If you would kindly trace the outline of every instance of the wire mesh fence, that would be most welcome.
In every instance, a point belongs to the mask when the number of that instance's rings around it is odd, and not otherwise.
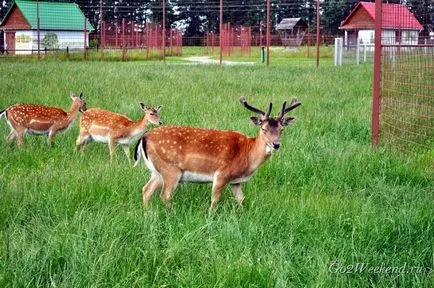
[[[378,113],[379,127],[372,129],[379,129],[379,141],[391,144],[407,151],[434,149],[434,34],[424,29],[430,23],[419,20],[430,19],[429,9],[419,14],[419,19],[404,5],[382,3],[381,38],[381,63],[375,63],[381,70],[381,90]]]
[[[356,1],[352,0],[343,1],[339,0],[323,1],[312,0],[292,1],[250,0],[246,1],[230,0],[189,1],[185,0],[163,1],[138,0],[134,1],[90,0],[84,1],[80,0],[62,1],[6,0],[0,7],[0,17],[2,21],[0,28],[0,52],[5,56],[27,55],[73,59],[123,60],[150,59],[163,59],[167,56],[177,56],[189,54],[206,56],[217,60],[221,51],[223,60],[242,57],[249,61],[260,62],[274,59],[278,62],[314,64],[321,59],[321,64],[332,64],[333,46],[334,37],[343,33],[339,28],[339,23],[351,9]],[[319,53],[315,52],[317,43],[320,47]]]

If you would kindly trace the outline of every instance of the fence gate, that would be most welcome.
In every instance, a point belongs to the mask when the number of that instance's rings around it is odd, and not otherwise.
[[[375,35],[375,50],[372,129],[372,142],[374,147],[379,142],[392,145],[405,150],[423,150],[434,151],[434,39],[431,15],[427,14],[417,18],[413,15],[411,11],[418,8],[404,5],[384,3],[380,0],[376,0],[375,13],[376,20]]]

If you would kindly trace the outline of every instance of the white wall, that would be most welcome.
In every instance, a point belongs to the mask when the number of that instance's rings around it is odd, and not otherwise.
[[[41,40],[40,49],[44,50],[43,40],[47,33],[51,32],[56,34],[58,42],[55,48],[62,49],[66,49],[67,46],[70,49],[83,49],[84,45],[84,31],[40,31],[40,42]],[[33,49],[34,54],[37,50],[37,30],[28,30],[26,31],[17,31],[15,35],[16,43],[16,50],[26,50],[28,51],[16,51],[16,54],[31,54]],[[87,46],[89,48],[89,32],[86,36]]]
[[[400,44],[407,45],[417,45],[418,43],[419,32],[416,30],[402,30],[401,33],[401,39]],[[374,45],[375,32],[374,30],[360,30],[358,33],[358,37],[363,45],[365,43]],[[382,30],[382,44],[390,45],[397,44],[396,34],[395,30]]]

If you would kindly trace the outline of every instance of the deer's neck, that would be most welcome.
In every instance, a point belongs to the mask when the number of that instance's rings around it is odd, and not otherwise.
[[[251,170],[255,170],[261,165],[270,157],[271,153],[269,146],[268,148],[265,141],[261,135],[256,136],[258,137],[252,139],[251,145],[249,150],[249,155]]]
[[[67,113],[67,120],[68,124],[72,122],[73,122],[76,117],[78,113],[80,108],[80,104],[75,102],[74,102],[71,107],[70,109]]]
[[[142,115],[139,120],[133,122],[130,128],[132,132],[136,131],[141,132],[147,127],[148,123],[148,118],[147,120],[146,115]]]

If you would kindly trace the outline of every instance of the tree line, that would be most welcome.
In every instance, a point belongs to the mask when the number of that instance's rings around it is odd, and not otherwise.
[[[166,0],[166,19],[167,27],[178,27],[182,29],[185,37],[202,37],[206,31],[219,32],[219,0]],[[124,18],[128,21],[134,21],[138,23],[153,22],[162,22],[162,0],[103,0],[103,9],[102,18],[106,21],[112,21]],[[258,32],[261,27],[265,27],[266,7],[266,0],[223,0],[224,12],[223,21],[236,25],[252,26],[253,31]],[[316,29],[316,0],[271,0],[271,27],[273,27],[284,18],[300,17],[310,24],[312,29]],[[360,0],[320,0],[321,28],[324,34],[339,34],[339,25]],[[407,5],[412,12],[424,26],[426,34],[434,28],[434,0],[386,0],[382,2],[403,4]],[[78,4],[92,24],[98,29],[100,14],[100,0],[83,0],[61,1],[43,0],[55,2],[73,2]],[[0,20],[4,17],[14,0],[4,0],[0,5]],[[368,2],[376,2],[373,0],[364,0]]]

